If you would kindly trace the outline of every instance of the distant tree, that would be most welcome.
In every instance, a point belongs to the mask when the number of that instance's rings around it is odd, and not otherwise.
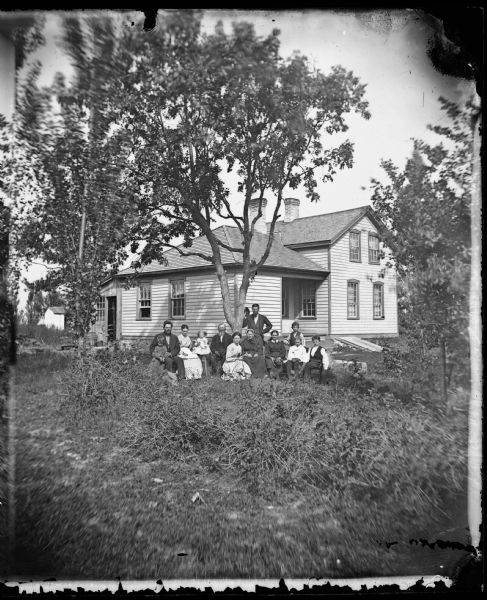
[[[159,18],[159,29],[143,36],[126,31],[126,60],[118,63],[120,120],[130,134],[134,158],[133,180],[138,184],[138,219],[134,229],[132,251],[140,251],[139,243],[144,243],[140,264],[163,259],[162,252],[174,246],[173,240],[182,235],[185,244],[177,250],[184,256],[198,256],[214,266],[221,288],[225,318],[233,328],[240,326],[250,281],[268,258],[285,191],[304,185],[308,198],[318,201],[316,176],[331,182],[337,170],[353,165],[353,145],[349,140],[334,144],[333,134],[347,131],[345,116],[353,111],[369,119],[364,85],[350,72],[336,65],[327,76],[312,67],[306,57],[297,53],[285,59],[279,55],[279,30],[266,37],[257,36],[251,23],[234,23],[232,34],[226,34],[220,22],[212,35],[202,33],[200,14],[191,11],[179,12],[173,11]],[[256,220],[262,216],[262,200],[269,193],[278,200],[270,222],[268,241],[257,257],[251,250]],[[235,308],[231,297],[227,273],[223,264],[222,253],[225,249],[236,253],[242,265],[242,279]],[[219,217],[239,229],[242,243],[234,245],[212,233],[215,217]],[[222,177],[224,171],[237,173],[238,197],[230,199]],[[192,238],[204,235],[210,244],[208,252],[196,252],[192,247]],[[252,199],[258,199],[258,211],[253,217],[249,207]]]
[[[128,153],[124,130],[113,128],[112,90],[118,84],[112,68],[117,52],[117,35],[110,18],[99,17],[80,19],[74,17],[64,18],[64,45],[75,71],[74,79],[69,83],[63,75],[57,74],[51,87],[39,88],[37,83],[41,64],[33,64],[21,87],[18,102],[16,157],[17,196],[15,220],[15,249],[25,261],[41,260],[54,266],[49,277],[53,289],[65,285],[74,330],[81,336],[88,330],[94,317],[99,285],[122,256],[124,233],[129,224],[130,205],[125,194],[129,185],[122,186]]]
[[[463,367],[468,354],[469,284],[470,270],[470,207],[472,184],[472,117],[475,110],[470,101],[462,108],[440,97],[441,106],[450,120],[450,125],[428,127],[444,139],[435,146],[419,140],[414,140],[414,150],[403,171],[388,161],[383,161],[382,165],[390,179],[388,185],[373,180],[373,206],[388,228],[384,238],[402,283],[402,324],[407,334],[424,341],[425,347],[440,347],[441,383],[442,395],[446,399],[447,388],[446,353],[455,356],[458,366]]]

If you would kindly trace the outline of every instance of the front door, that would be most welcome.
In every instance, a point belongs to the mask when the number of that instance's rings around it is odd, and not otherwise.
[[[116,296],[107,296],[107,341],[112,342],[116,340]]]

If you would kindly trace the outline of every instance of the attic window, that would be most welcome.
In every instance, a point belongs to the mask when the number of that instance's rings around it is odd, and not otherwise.
[[[361,235],[360,231],[350,231],[349,236],[349,260],[353,262],[361,262]]]
[[[374,264],[379,264],[379,238],[376,234],[369,233],[368,244],[369,259],[369,263]]]

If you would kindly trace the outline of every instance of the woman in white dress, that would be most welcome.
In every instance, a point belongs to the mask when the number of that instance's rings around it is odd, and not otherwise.
[[[189,327],[184,323],[181,327],[182,332],[178,339],[180,343],[180,348],[179,357],[184,361],[185,373],[186,379],[200,379],[202,376],[202,364],[200,358],[196,353],[192,351],[193,343],[189,335]]]
[[[228,381],[232,380],[236,381],[250,378],[251,374],[250,366],[241,358],[243,352],[240,343],[241,337],[239,332],[235,332],[233,335],[233,342],[228,347],[226,351],[226,358],[223,364],[223,372],[222,379]]]

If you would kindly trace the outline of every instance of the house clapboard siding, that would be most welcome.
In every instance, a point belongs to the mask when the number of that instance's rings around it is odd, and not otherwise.
[[[331,246],[331,326],[331,335],[358,335],[363,336],[397,335],[398,325],[396,281],[395,274],[389,269],[384,279],[379,276],[383,269],[383,265],[369,264],[368,251],[368,239],[369,233],[377,233],[376,228],[366,216],[352,230],[361,232],[361,262],[350,262],[349,248],[350,232],[342,236],[336,243]],[[347,284],[348,280],[355,280],[359,282],[359,319],[347,319]],[[384,319],[373,319],[373,283],[384,283]]]
[[[328,271],[328,254],[329,250],[325,247],[320,247],[318,248],[296,248],[295,251],[318,264],[318,265],[322,266],[324,270]]]
[[[142,337],[151,337],[162,331],[164,319],[172,319],[174,333],[179,334],[181,324],[185,323],[189,326],[191,336],[196,337],[198,330],[204,327],[209,336],[214,335],[217,330],[218,324],[225,321],[220,284],[215,274],[205,273],[200,275],[196,274],[189,274],[185,275],[185,316],[176,318],[170,316],[169,298],[169,287],[171,279],[180,279],[184,277],[154,276],[141,278],[141,281],[151,281],[151,299],[152,317],[150,321],[136,320],[137,287],[122,291],[122,323],[121,334],[123,339],[128,339]],[[230,274],[229,282],[231,302],[234,303],[234,277]]]
[[[273,328],[280,329],[281,315],[281,275],[261,274],[259,273],[250,284],[247,294],[246,306],[250,309],[253,303],[258,303],[260,307],[260,311],[263,315],[267,316],[273,325]],[[241,274],[237,274],[237,279],[239,288],[241,284]]]

